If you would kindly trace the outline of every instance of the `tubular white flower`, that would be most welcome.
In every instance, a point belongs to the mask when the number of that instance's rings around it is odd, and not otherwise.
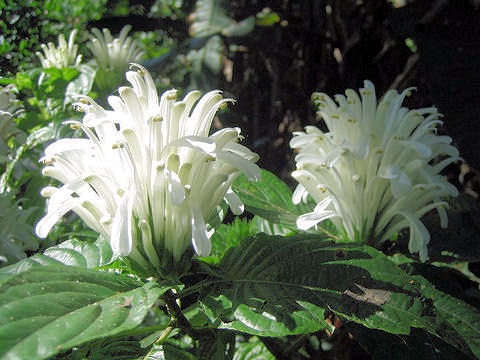
[[[49,68],[53,67],[62,69],[61,68],[77,66],[81,63],[82,55],[77,55],[78,49],[78,45],[75,44],[75,37],[77,33],[76,29],[71,31],[67,44],[64,34],[60,34],[58,38],[58,47],[52,43],[48,43],[48,45],[42,44],[40,45],[44,54],[40,52],[35,53],[40,60],[43,68]]]
[[[307,126],[304,132],[295,132],[289,146],[300,151],[296,157],[297,169],[291,174],[299,183],[293,195],[293,203],[304,202],[309,194],[318,204],[313,212],[300,216],[297,220],[298,228],[307,229],[329,218],[353,240],[365,242],[371,240],[382,242],[390,238],[403,228],[410,227],[410,237],[409,248],[411,252],[418,252],[422,260],[428,259],[427,245],[431,237],[420,219],[428,211],[436,209],[440,216],[442,226],[447,226],[444,197],[457,195],[457,189],[438,174],[445,166],[459,159],[457,149],[451,145],[451,137],[436,135],[436,126],[441,125],[440,115],[435,108],[411,110],[401,106],[404,99],[413,89],[407,89],[400,94],[394,90],[388,91],[378,104],[373,83],[365,81],[364,88],[358,93],[350,89],[343,95],[335,95],[336,102],[323,93],[315,93],[313,98],[328,129],[326,133],[313,126]],[[438,163],[433,162],[439,156],[446,158]]]
[[[118,37],[114,38],[109,29],[105,28],[101,31],[97,28],[93,28],[90,40],[87,44],[97,63],[98,68],[95,80],[98,87],[103,91],[111,91],[115,88],[122,82],[124,73],[128,70],[130,63],[137,63],[141,61],[145,53],[138,42],[127,35],[131,29],[131,25],[127,25],[122,28]],[[137,86],[132,83],[134,88]]]
[[[108,100],[114,111],[105,110],[88,97],[82,97],[75,106],[86,113],[82,122],[67,121],[73,128],[82,129],[88,138],[80,139],[61,139],[47,147],[43,161],[47,164],[42,173],[64,183],[60,188],[45,188],[42,194],[50,198],[46,216],[35,226],[38,236],[45,237],[52,227],[66,212],[73,210],[93,229],[110,239],[112,248],[117,255],[128,255],[141,265],[151,265],[160,270],[162,266],[163,249],[167,249],[176,262],[191,245],[199,256],[210,255],[211,245],[206,224],[218,215],[217,207],[223,199],[232,207],[232,211],[238,215],[244,206],[231,190],[231,184],[242,171],[253,179],[258,179],[260,172],[256,163],[258,156],[247,148],[235,142],[240,139],[240,128],[223,129],[209,136],[210,125],[219,107],[229,99],[223,99],[219,91],[213,91],[201,97],[198,90],[187,94],[183,101],[178,101],[175,89],[165,92],[159,100],[154,83],[148,72],[139,65],[134,65],[139,71],[128,71],[126,77],[133,86],[119,88],[119,96],[110,96]]]

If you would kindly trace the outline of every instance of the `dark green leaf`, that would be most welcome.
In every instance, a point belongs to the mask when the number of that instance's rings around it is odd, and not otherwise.
[[[107,273],[75,267],[59,265],[34,268],[16,275],[7,280],[0,288],[0,356],[6,359],[43,359],[88,341],[109,336],[133,329],[141,323],[148,310],[156,300],[166,289],[162,289],[152,282],[141,286],[133,279],[112,273]]]
[[[480,223],[478,220],[480,216],[480,210],[474,198],[466,194],[461,194],[457,197],[449,200],[448,217],[448,227],[443,229],[440,225],[440,220],[436,213],[430,213],[425,215],[422,220],[430,231],[431,238],[435,240],[429,244],[429,258],[434,261],[451,262],[459,262],[466,261],[471,262],[480,260],[480,248],[478,245],[478,235],[480,232]]]
[[[127,359],[137,360],[139,354],[145,353],[145,350],[141,348],[139,342],[133,338],[125,337],[108,337],[110,338],[96,340],[82,345],[68,351],[68,355],[63,354],[58,356],[65,360],[129,360]]]
[[[143,360],[196,360],[197,358],[191,353],[181,348],[171,344],[165,344],[158,346],[148,355],[143,358]]]
[[[373,359],[390,359],[395,360],[412,359],[416,358],[424,360],[448,360],[452,359],[461,360],[471,359],[460,351],[439,338],[421,329],[413,329],[410,335],[396,335],[377,330],[368,329],[355,323],[347,323],[345,326],[349,333],[353,334],[355,340],[363,347],[365,351],[371,355]]]
[[[468,354],[471,351],[475,356],[480,357],[480,313],[478,309],[466,303],[458,298],[447,294],[439,290],[421,275],[414,275],[410,277],[419,284],[422,296],[432,303],[436,311],[435,322],[435,332],[446,341]],[[415,273],[413,264],[404,266],[411,272]]]
[[[217,321],[220,327],[262,336],[280,336],[307,333],[331,327],[324,319],[329,310],[365,326],[399,334],[408,334],[411,327],[428,327],[429,304],[418,298],[419,293],[405,272],[378,251],[367,246],[335,244],[330,240],[317,235],[297,235],[286,237],[259,235],[249,238],[238,247],[230,250],[222,260],[219,266],[223,273],[218,281],[218,295],[222,294],[226,299],[210,296],[203,300],[204,312],[213,325]]]
[[[222,360],[231,359],[235,345],[235,333],[229,331],[213,329],[207,329],[197,333],[195,337],[199,344],[199,345],[195,353],[199,359]]]

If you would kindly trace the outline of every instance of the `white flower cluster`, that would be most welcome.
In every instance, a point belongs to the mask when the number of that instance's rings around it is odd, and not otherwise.
[[[60,34],[58,38],[58,48],[52,43],[48,43],[48,46],[44,44],[40,45],[43,51],[43,55],[40,51],[35,53],[40,60],[43,68],[50,68],[52,67],[62,69],[60,68],[73,67],[79,65],[82,59],[82,55],[77,55],[78,49],[78,45],[75,44],[75,37],[77,33],[76,29],[71,32],[67,43],[63,34]]]
[[[373,83],[365,81],[364,88],[358,93],[350,89],[343,95],[335,95],[335,101],[325,94],[315,93],[313,98],[328,129],[326,133],[313,126],[307,126],[304,132],[295,132],[290,146],[299,150],[296,160],[297,168],[291,175],[299,182],[292,199],[297,204],[309,195],[318,203],[313,212],[302,215],[296,220],[300,229],[308,229],[329,217],[351,240],[380,243],[391,238],[402,229],[410,227],[409,251],[413,253],[418,252],[422,261],[428,258],[427,245],[430,240],[430,234],[420,219],[427,212],[436,209],[441,219],[442,228],[447,226],[446,203],[443,198],[457,195],[457,189],[439,174],[447,165],[459,159],[457,149],[451,145],[451,137],[436,135],[436,128],[441,122],[436,107],[410,110],[402,106],[403,100],[413,89],[407,89],[400,94],[394,90],[388,91],[378,104]],[[435,162],[439,157],[444,157],[441,161]]]
[[[131,29],[131,25],[125,25],[122,29],[118,37],[114,38],[109,29],[105,28],[101,31],[93,27],[91,39],[86,45],[91,51],[97,63],[98,67],[96,77],[96,83],[102,91],[111,91],[120,84],[123,78],[123,74],[128,70],[130,63],[137,63],[141,61],[144,55],[144,52],[139,43],[128,35]]]
[[[87,138],[61,139],[48,146],[45,152],[43,173],[63,183],[60,187],[45,187],[41,194],[49,198],[47,213],[36,226],[36,233],[44,238],[56,222],[71,209],[77,213],[89,227],[109,238],[114,254],[127,255],[141,265],[152,265],[159,270],[162,266],[163,249],[167,249],[177,262],[191,245],[199,256],[210,255],[211,244],[206,224],[219,216],[218,206],[224,199],[236,215],[243,211],[243,204],[231,188],[232,181],[242,172],[252,179],[259,179],[260,171],[256,163],[259,156],[237,142],[241,137],[239,128],[226,128],[209,135],[210,128],[216,112],[232,100],[223,98],[219,91],[212,91],[201,97],[198,91],[189,92],[182,101],[177,101],[177,90],[171,90],[164,93],[159,100],[154,83],[149,73],[139,65],[133,65],[138,71],[128,71],[125,76],[132,86],[118,88],[119,96],[109,96],[108,101],[113,111],[106,110],[87,97],[82,97],[76,105],[80,111],[86,112],[82,122],[68,121],[71,127],[83,130]]]

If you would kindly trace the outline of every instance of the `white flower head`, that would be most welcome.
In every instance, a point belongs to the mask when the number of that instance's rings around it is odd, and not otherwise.
[[[75,44],[75,37],[77,33],[76,29],[71,31],[67,44],[64,34],[60,34],[58,38],[58,47],[52,43],[48,43],[48,45],[42,44],[40,45],[44,54],[40,52],[35,53],[40,60],[43,68],[49,68],[53,67],[61,69],[62,68],[78,66],[81,62],[82,56],[77,54],[78,50],[78,45]]]
[[[313,99],[328,129],[326,133],[313,126],[307,126],[304,132],[295,132],[289,146],[299,150],[296,160],[297,168],[291,175],[299,182],[292,199],[296,204],[310,196],[318,203],[314,211],[300,216],[297,220],[298,228],[307,229],[326,219],[330,218],[351,240],[383,242],[405,228],[410,227],[409,251],[418,253],[422,260],[428,259],[427,246],[430,240],[430,235],[420,218],[432,209],[436,209],[440,215],[442,228],[447,226],[445,197],[457,195],[457,189],[438,174],[446,166],[459,159],[457,149],[451,145],[451,137],[436,135],[436,127],[442,123],[436,107],[411,110],[401,106],[404,99],[413,89],[407,89],[400,94],[394,90],[389,90],[377,104],[374,85],[366,80],[364,86],[358,93],[350,89],[343,95],[336,95],[334,101],[324,93],[314,93]],[[441,156],[443,160],[435,162]]]
[[[259,179],[260,172],[257,165],[258,155],[238,143],[240,136],[240,128],[226,128],[209,135],[210,128],[216,112],[232,100],[223,98],[219,91],[212,91],[203,96],[197,91],[192,91],[178,102],[176,89],[167,91],[159,98],[151,75],[141,65],[133,65],[139,70],[126,72],[126,77],[132,86],[118,88],[119,96],[109,96],[108,101],[113,110],[106,110],[87,97],[82,97],[75,106],[86,113],[82,122],[68,121],[71,126],[82,130],[88,138],[60,139],[47,147],[43,161],[47,164],[42,173],[60,181],[63,186],[43,188],[42,194],[49,198],[47,214],[36,226],[36,233],[44,238],[53,226],[66,212],[73,210],[93,229],[109,238],[113,251],[118,255],[128,256],[140,264],[161,269],[164,264],[165,248],[171,256],[176,263],[191,246],[199,256],[208,256],[211,250],[210,234],[206,225],[218,216],[218,205],[225,199],[235,215],[243,212],[243,205],[230,186],[241,172],[253,179]]]
[[[122,28],[118,37],[114,38],[109,29],[105,28],[101,31],[94,27],[87,46],[91,51],[97,63],[98,68],[95,80],[99,88],[103,91],[110,91],[117,87],[123,80],[123,74],[128,70],[130,63],[138,63],[143,59],[145,52],[141,47],[140,43],[127,35],[131,29],[131,25],[127,25]]]

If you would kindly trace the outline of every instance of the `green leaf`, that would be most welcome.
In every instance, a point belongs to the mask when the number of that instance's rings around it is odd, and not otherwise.
[[[74,239],[68,240],[58,245],[46,249],[43,254],[37,254],[4,268],[0,269],[0,283],[14,274],[18,274],[32,268],[56,264],[60,264],[85,268],[92,268],[106,265],[113,260],[113,254],[109,242],[100,236],[95,242],[90,242]]]
[[[4,282],[0,289],[0,358],[5,359],[44,359],[73,347],[92,340],[109,336],[133,329],[141,323],[148,310],[156,300],[166,289],[159,288],[156,283],[150,282],[140,287],[138,283],[130,278],[112,273],[107,273],[75,267],[52,265],[51,266],[34,268],[16,275]]]
[[[292,192],[286,184],[269,171],[262,169],[260,181],[254,182],[249,180],[243,175],[238,178],[233,184],[233,188],[244,203],[247,210],[254,214],[278,224],[291,228],[296,228],[296,218],[303,212],[292,203]]]
[[[294,205],[292,201],[292,192],[286,183],[285,183],[272,173],[262,168],[260,181],[254,182],[248,180],[246,176],[242,175],[235,181],[232,187],[236,192],[245,205],[246,209],[250,212],[271,222],[282,226],[292,230],[298,231],[296,224],[296,220],[299,215],[312,211],[314,204],[311,203]],[[331,222],[327,220],[318,225],[318,229],[331,237],[335,237],[336,231],[335,227]]]
[[[206,260],[210,263],[218,263],[228,250],[229,249],[240,244],[243,239],[253,235],[257,232],[255,226],[246,219],[243,219],[236,217],[231,224],[222,224],[215,229],[215,233],[211,236],[212,246],[212,254],[207,258],[202,258],[202,260]]]
[[[78,69],[70,67],[66,67],[68,68],[62,68],[61,71],[62,77],[65,81],[69,82],[73,80],[80,72]]]
[[[468,304],[456,297],[446,294],[438,289],[424,277],[420,275],[414,275],[410,277],[419,284],[422,296],[432,303],[435,310],[435,332],[446,341],[460,349],[467,354],[471,351],[476,357],[480,357],[480,311],[476,308]],[[413,265],[408,264],[404,266],[411,272],[416,273],[417,269]],[[434,270],[432,266],[430,271]]]
[[[284,237],[259,234],[246,240],[238,247],[230,250],[218,266],[223,271],[218,282],[218,290],[203,300],[204,313],[213,324],[218,323],[221,328],[231,329],[261,336],[280,336],[307,333],[331,327],[324,319],[328,311],[333,311],[344,318],[354,321],[367,327],[398,334],[408,334],[411,327],[427,327],[429,318],[425,315],[432,309],[418,297],[419,293],[407,274],[380,252],[367,246],[332,244],[332,240],[316,235],[296,235]],[[221,294],[228,300],[215,298]]]
[[[16,74],[16,84],[19,90],[21,90],[25,88],[28,89],[32,89],[33,85],[33,83],[29,74],[19,72],[19,73]]]
[[[51,123],[47,126],[45,126],[38,129],[29,134],[26,140],[26,145],[30,148],[32,148],[39,145],[51,140],[55,139],[55,130]]]

